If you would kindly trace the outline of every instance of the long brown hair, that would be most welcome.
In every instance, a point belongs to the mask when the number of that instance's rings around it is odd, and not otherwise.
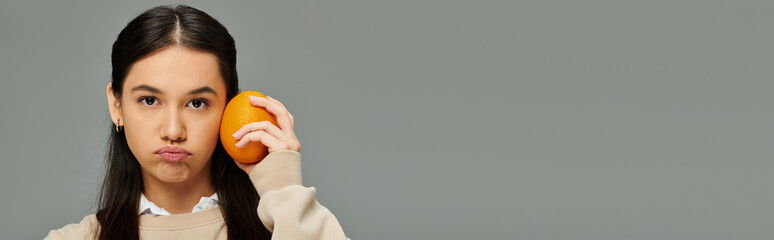
[[[169,6],[164,5],[147,10],[129,22],[119,34],[113,45],[111,57],[112,65],[112,85],[116,98],[120,99],[125,78],[133,63],[159,49],[172,45],[183,46],[194,50],[212,53],[217,57],[220,71],[227,88],[227,101],[239,93],[236,65],[236,52],[234,40],[225,27],[209,15],[199,10],[185,5]],[[124,133],[115,130],[115,125],[110,124],[110,132],[106,158],[106,170],[99,197],[99,204],[96,216],[100,226],[96,233],[97,238],[103,240],[129,239],[134,240],[139,239],[139,219],[138,208],[140,196],[143,189],[143,182],[139,163],[129,148]],[[225,220],[229,239],[271,239],[271,233],[264,226],[257,215],[257,208],[260,198],[246,173],[237,167],[219,141],[212,156],[211,172],[213,184],[219,197],[220,208]]]

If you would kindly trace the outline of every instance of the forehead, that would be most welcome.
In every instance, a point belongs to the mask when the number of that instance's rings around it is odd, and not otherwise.
[[[208,86],[219,93],[225,93],[225,84],[220,74],[217,59],[214,54],[196,51],[180,46],[172,46],[160,50],[134,63],[126,77],[124,85],[124,93],[135,86],[144,85],[152,86],[159,89],[168,95],[182,95],[194,88]]]

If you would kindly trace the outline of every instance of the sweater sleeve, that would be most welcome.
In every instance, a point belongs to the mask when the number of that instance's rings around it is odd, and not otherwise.
[[[74,223],[68,224],[63,227],[59,229],[49,231],[48,235],[45,238],[45,240],[71,240],[92,239],[94,235],[96,228],[94,228],[98,225],[96,217],[93,213],[83,218],[80,223],[76,224]]]
[[[301,158],[300,153],[292,150],[281,150],[269,154],[248,174],[261,198],[257,210],[259,217],[268,230],[273,233],[272,239],[280,240],[295,239],[343,240],[347,239],[336,217],[316,200],[316,189],[312,187],[304,187],[302,183],[300,162]]]

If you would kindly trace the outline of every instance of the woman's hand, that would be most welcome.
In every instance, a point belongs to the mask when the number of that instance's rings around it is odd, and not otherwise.
[[[273,125],[270,121],[254,122],[246,124],[234,133],[233,137],[238,140],[236,144],[237,148],[242,148],[252,141],[256,142],[260,142],[267,147],[269,153],[282,150],[292,150],[298,152],[300,151],[300,144],[294,132],[294,118],[282,103],[277,100],[270,97],[265,98],[249,96],[249,100],[252,105],[258,107],[262,107],[275,116],[280,127]],[[249,174],[257,163],[252,164],[239,162],[235,160],[236,165]]]

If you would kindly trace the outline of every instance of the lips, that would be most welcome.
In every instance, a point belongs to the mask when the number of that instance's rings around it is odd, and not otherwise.
[[[166,161],[171,162],[176,162],[181,160],[191,155],[193,155],[182,147],[170,146],[164,146],[153,152],[157,155]]]

